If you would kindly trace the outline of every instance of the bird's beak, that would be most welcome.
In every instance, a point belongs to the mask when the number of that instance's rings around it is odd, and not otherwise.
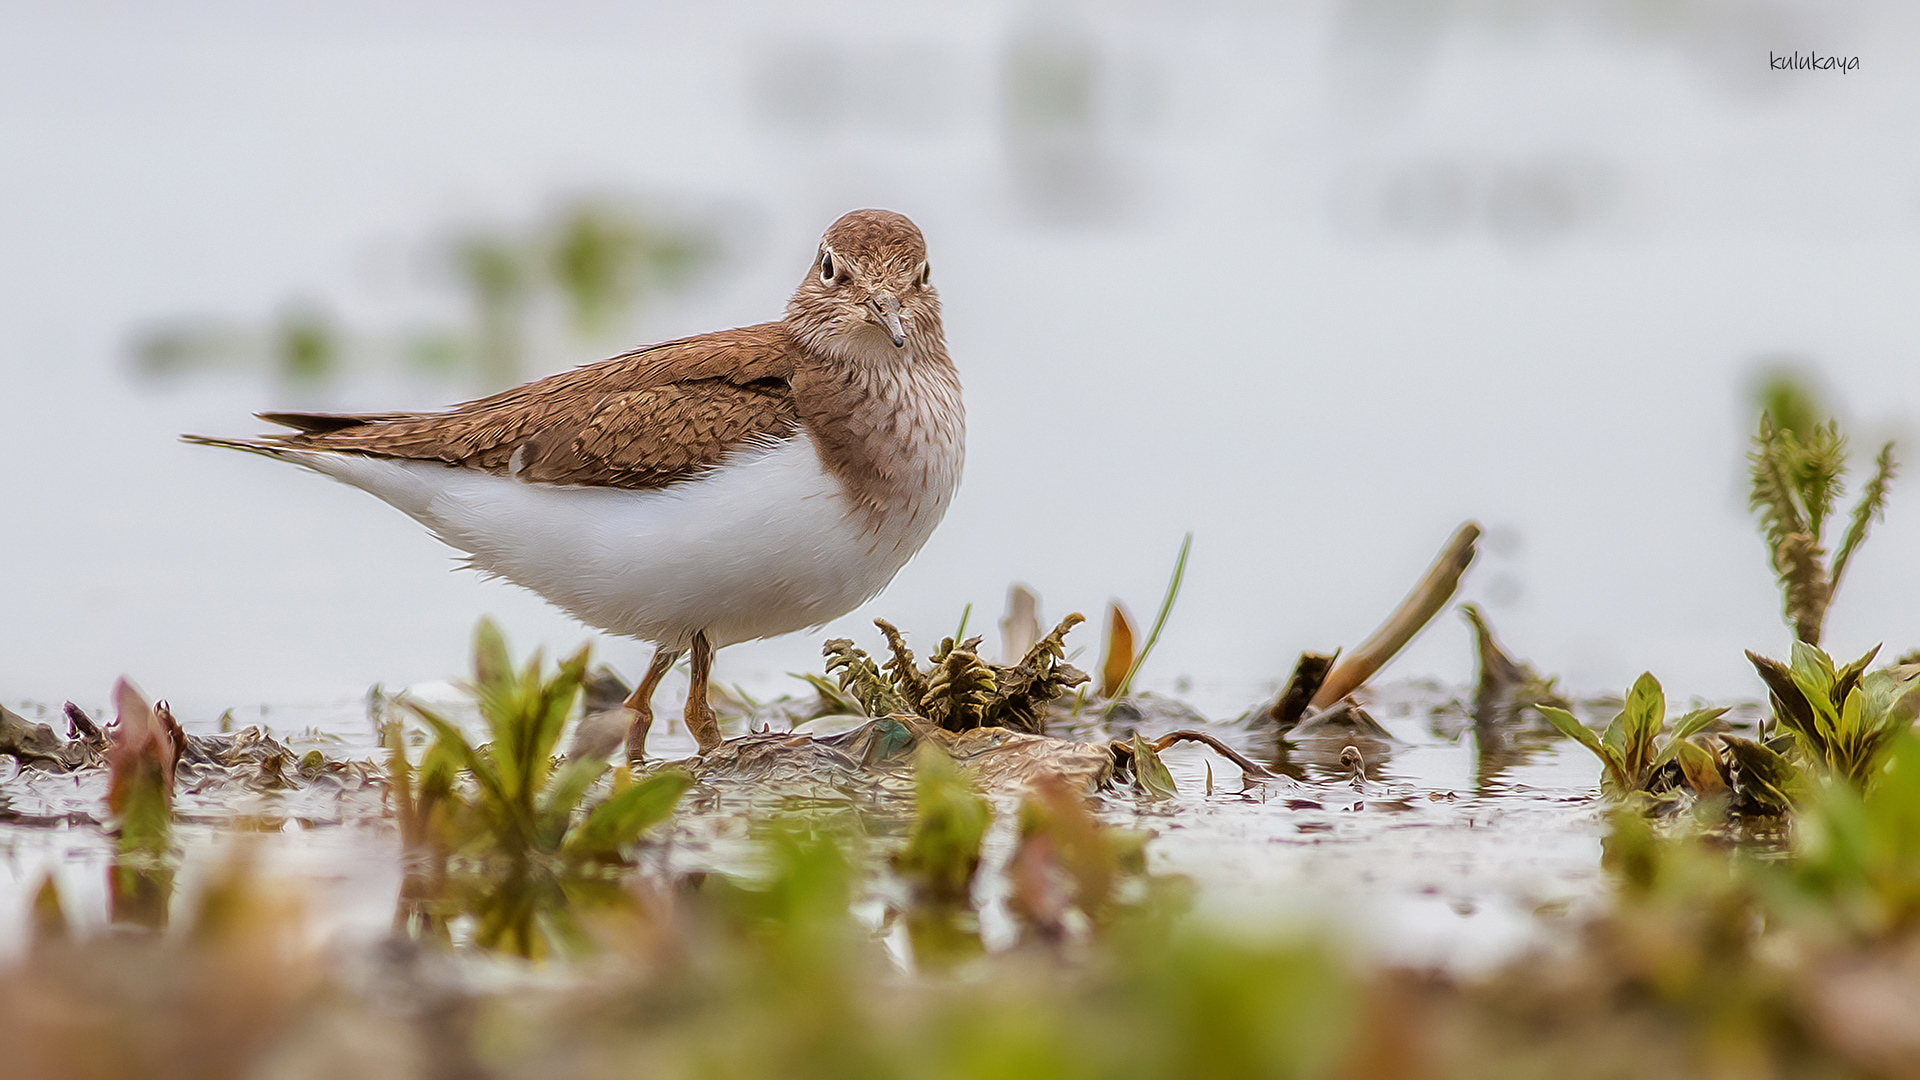
[[[891,294],[881,293],[872,297],[868,302],[868,306],[882,326],[888,331],[896,349],[905,345],[905,338],[900,315],[900,305],[898,299]]]

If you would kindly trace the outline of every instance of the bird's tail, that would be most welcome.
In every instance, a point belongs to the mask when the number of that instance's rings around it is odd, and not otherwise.
[[[288,455],[289,448],[279,443],[265,440],[233,439],[193,434],[182,434],[179,439],[185,443],[244,451],[281,460],[298,460]]]

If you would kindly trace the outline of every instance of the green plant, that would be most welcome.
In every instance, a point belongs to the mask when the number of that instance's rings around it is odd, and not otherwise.
[[[1866,537],[1871,522],[1883,514],[1888,489],[1897,469],[1891,441],[1876,456],[1875,468],[1851,514],[1847,529],[1829,563],[1824,546],[1825,527],[1842,490],[1848,455],[1846,440],[1833,419],[1821,423],[1810,391],[1788,376],[1773,379],[1763,391],[1764,406],[1751,454],[1751,508],[1759,514],[1783,596],[1785,616],[1801,642],[1819,645],[1826,613],[1850,560]]]
[[[1878,652],[1878,646],[1845,667],[1836,668],[1830,655],[1803,640],[1794,644],[1790,665],[1747,652],[1769,689],[1776,724],[1789,733],[1805,764],[1826,774],[1841,777],[1859,788],[1867,788],[1887,744],[1896,732],[1911,726],[1920,707],[1920,671],[1866,670]]]
[[[1616,799],[1652,793],[1665,767],[1676,759],[1692,738],[1725,712],[1724,707],[1691,711],[1677,720],[1663,744],[1658,741],[1665,725],[1666,705],[1663,689],[1651,673],[1643,673],[1628,692],[1623,710],[1616,715],[1601,734],[1596,734],[1565,709],[1544,705],[1537,708],[1555,728],[1593,752],[1603,762],[1602,790]]]
[[[452,722],[418,702],[404,702],[436,735],[415,776],[397,736],[389,734],[391,781],[403,835],[410,847],[453,864],[439,869],[452,895],[440,898],[445,909],[470,911],[480,919],[474,938],[479,945],[532,957],[581,943],[571,904],[606,900],[618,894],[618,885],[602,868],[620,865],[623,850],[669,814],[692,780],[684,771],[663,770],[633,782],[622,769],[614,778],[612,793],[589,808],[585,800],[609,769],[604,758],[556,762],[553,753],[577,697],[589,657],[585,646],[546,678],[539,652],[516,671],[500,632],[490,620],[483,620],[475,633],[473,693],[491,740],[475,748]],[[456,768],[471,778],[470,790],[454,782]]]

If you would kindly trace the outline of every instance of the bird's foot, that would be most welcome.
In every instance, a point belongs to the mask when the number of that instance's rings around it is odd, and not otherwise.
[[[689,730],[697,740],[699,754],[703,756],[718,748],[723,741],[715,718],[703,700],[697,712],[690,704],[686,721]]]
[[[631,719],[626,738],[626,754],[628,762],[636,766],[645,760],[645,746],[653,719],[651,707],[644,703],[636,707],[630,699],[626,706],[631,714]]]
[[[709,683],[713,649],[704,633],[695,633],[691,645],[691,683],[685,709],[685,720],[688,730],[696,739],[699,753],[704,756],[720,746],[722,741],[717,723],[709,702]]]

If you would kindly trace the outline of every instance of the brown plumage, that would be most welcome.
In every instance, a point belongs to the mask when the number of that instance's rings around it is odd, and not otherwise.
[[[800,421],[790,380],[804,353],[784,323],[769,323],[668,342],[558,374],[441,412],[361,414],[262,413],[260,418],[298,429],[268,439],[287,448],[339,451],[443,463],[514,476],[530,482],[642,489],[666,485],[719,462],[727,452],[756,437],[790,436]]]

